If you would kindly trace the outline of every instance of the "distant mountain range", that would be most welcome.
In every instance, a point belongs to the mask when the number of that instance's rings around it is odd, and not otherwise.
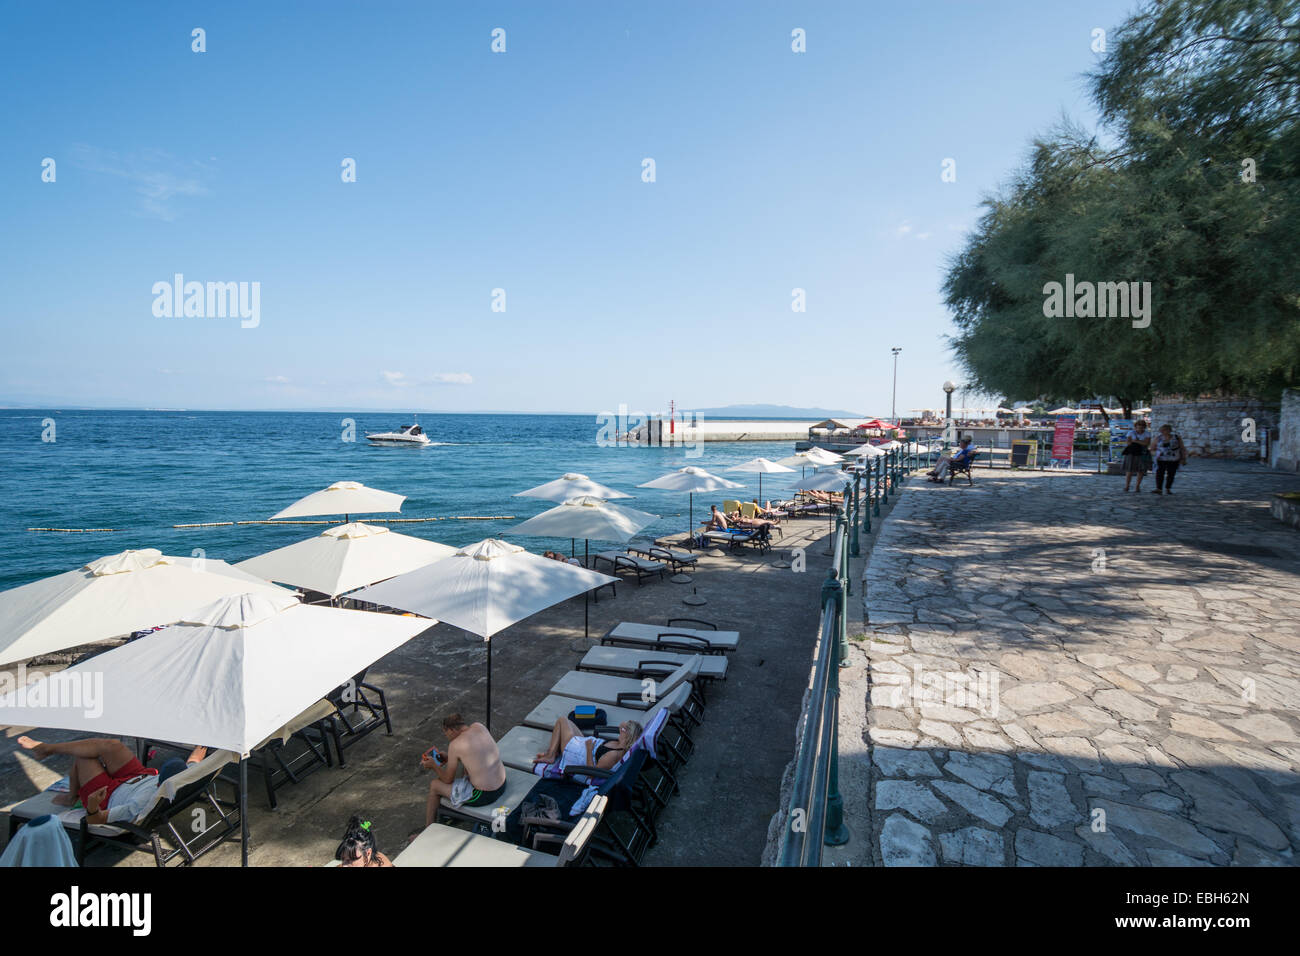
[[[728,418],[824,419],[829,418],[861,418],[868,417],[859,413],[850,411],[765,404],[733,405],[715,408],[696,408],[687,410],[699,415]]]

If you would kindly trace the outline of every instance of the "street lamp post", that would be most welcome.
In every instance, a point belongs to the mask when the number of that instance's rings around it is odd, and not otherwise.
[[[952,423],[952,395],[956,388],[955,384],[950,380],[943,383],[943,389],[946,395],[945,429],[944,432],[943,448],[946,453],[949,448],[949,433]]]
[[[902,351],[901,347],[890,348],[894,358],[893,385],[891,403],[891,422],[897,424],[896,405],[896,395],[897,373],[898,355]]]

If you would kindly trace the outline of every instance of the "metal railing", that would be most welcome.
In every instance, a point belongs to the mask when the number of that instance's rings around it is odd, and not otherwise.
[[[812,683],[805,721],[800,734],[783,844],[777,865],[785,867],[821,866],[823,847],[843,845],[849,841],[838,781],[839,668],[848,662],[848,624],[847,599],[853,592],[849,571],[851,558],[860,555],[859,530],[870,535],[873,518],[879,518],[881,504],[894,494],[916,463],[914,456],[893,449],[884,455],[868,459],[860,470],[850,476],[847,472],[842,512],[836,517],[832,561],[821,589],[821,611]]]

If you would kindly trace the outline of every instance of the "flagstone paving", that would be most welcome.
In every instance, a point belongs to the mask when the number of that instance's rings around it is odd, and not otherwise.
[[[1123,493],[1120,479],[1095,475],[977,471],[973,487],[943,487],[912,478],[879,531],[859,591],[867,621],[841,684],[844,697],[867,697],[842,708],[842,759],[870,765],[842,770],[855,845],[829,854],[827,861],[896,865],[1296,865],[1300,829],[1300,533],[1268,517],[1269,494],[1300,486],[1300,480],[1246,464],[1196,461],[1179,477],[1175,496]]]

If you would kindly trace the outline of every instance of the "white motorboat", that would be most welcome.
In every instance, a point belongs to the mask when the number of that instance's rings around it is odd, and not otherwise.
[[[404,426],[397,432],[374,433],[366,435],[367,440],[374,444],[408,446],[421,446],[430,444],[430,440],[424,432],[421,425],[415,424]]]

